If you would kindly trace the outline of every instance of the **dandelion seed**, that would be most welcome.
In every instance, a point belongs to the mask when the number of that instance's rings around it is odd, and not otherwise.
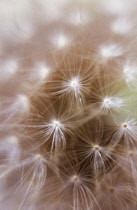
[[[85,25],[87,22],[88,24],[89,18],[88,14],[84,11],[79,10],[75,10],[77,11],[71,12],[69,19],[68,17],[69,22],[73,24],[73,25],[77,25],[77,26],[81,25]]]
[[[110,104],[110,100],[107,98],[105,99],[104,100],[104,104]]]
[[[44,123],[46,124],[42,127],[44,128],[45,126],[45,132],[48,132],[46,133],[45,134],[45,138],[47,138],[46,141],[50,139],[51,139],[52,142],[50,143],[52,144],[51,147],[51,151],[55,150],[53,149],[57,150],[63,148],[61,149],[65,148],[66,143],[65,132],[66,130],[67,132],[67,127],[66,129],[63,123],[62,123],[58,120],[55,119],[53,120],[49,123]]]
[[[38,73],[40,77],[42,80],[46,78],[50,72],[50,69],[49,68],[45,66],[42,66],[38,69]]]
[[[53,127],[56,128],[61,126],[60,122],[56,120],[54,120],[53,123]]]
[[[74,182],[79,180],[79,177],[76,175],[75,174],[72,178],[72,179]]]
[[[109,0],[104,0],[106,1],[102,3],[104,4],[102,5],[106,11],[114,15],[128,14],[130,11],[131,13],[133,8],[132,7],[133,5],[128,2],[130,1],[126,0],[125,1],[121,0],[117,0],[114,2],[113,0],[107,1]]]
[[[75,98],[80,100],[82,92],[82,88],[83,90],[82,86],[83,86],[81,82],[81,79],[79,77],[75,77],[73,78],[69,81],[69,82],[65,84],[64,82],[65,87],[66,86],[65,90],[69,93],[69,92],[73,94]]]
[[[65,77],[63,83],[61,80],[60,89],[54,93],[57,94],[61,96],[62,98],[63,96],[70,97],[71,95],[72,99],[72,102],[74,102],[74,101],[80,104],[82,104],[82,100],[84,100],[84,94],[87,94],[87,91],[88,89],[86,85],[88,85],[84,83],[82,78],[79,76],[70,77],[72,76],[67,76]]]
[[[8,74],[12,75],[16,73],[17,72],[17,68],[18,66],[16,61],[14,60],[8,60],[10,61],[6,61],[5,65],[5,69]]]
[[[20,30],[20,36],[22,39],[22,41],[27,41],[28,40],[34,35],[35,31],[35,30],[32,24],[28,22],[28,19],[27,21],[24,19],[20,19],[22,20],[17,20],[18,22],[18,26]]]
[[[80,130],[79,137],[81,141],[81,145],[78,148],[80,158],[81,156],[82,162],[82,163],[85,161],[89,161],[91,169],[92,170],[93,170],[95,176],[98,177],[99,174],[104,174],[107,172],[108,168],[111,168],[114,163],[115,165],[115,155],[114,155],[110,144],[107,145],[105,139],[103,139],[103,132],[98,130],[98,123],[97,125],[95,121],[95,126],[97,127],[90,127],[91,131],[89,129],[88,124],[85,130]],[[94,129],[94,133],[93,131]]]
[[[2,141],[0,143],[0,154],[2,154],[2,152],[5,156],[3,160],[3,163],[10,164],[16,163],[20,160],[21,150],[19,143],[19,140],[17,136],[9,136],[11,135],[4,137]],[[2,158],[1,159],[2,161]]]
[[[27,185],[26,190],[25,190],[23,199],[20,205],[20,208],[26,203],[28,199],[30,199],[35,193],[36,192],[40,192],[45,184],[46,183],[47,173],[48,168],[50,168],[52,171],[54,167],[53,165],[49,159],[48,152],[47,154],[45,150],[44,155],[40,153],[34,154],[33,152],[31,155],[30,153],[28,158],[21,161],[18,167],[23,167],[22,176],[20,182],[21,180],[21,187],[27,180]],[[34,191],[34,194],[33,193]]]
[[[127,20],[124,18],[119,18],[119,19],[113,22],[111,26],[112,31],[118,34],[125,34],[129,32],[132,28],[132,23],[128,20]]]
[[[70,41],[68,38],[69,37],[67,37],[63,34],[59,34],[61,35],[56,35],[53,40],[53,41],[58,48],[60,48],[60,49],[65,47],[69,45]]]
[[[8,59],[0,63],[0,67],[1,79],[5,81],[8,79],[9,79],[15,75],[17,73],[18,69],[18,64],[16,60],[18,59],[15,60],[15,58],[13,59]]]
[[[36,160],[41,160],[43,158],[41,154],[37,154],[36,156]]]
[[[128,151],[128,155],[131,156],[134,154],[133,151]]]
[[[120,46],[113,44],[111,45],[105,46],[100,49],[101,56],[107,59],[108,58],[120,56],[122,53],[122,48],[121,50]]]
[[[101,202],[104,207],[104,209],[111,209],[112,205],[114,209],[118,209],[117,208],[118,205],[121,209],[122,208],[127,205],[126,201],[131,201],[131,203],[134,199],[134,191],[131,185],[126,179],[126,182],[118,171],[116,175],[115,171],[114,174],[110,173],[111,174],[106,175],[104,180],[101,180],[102,189],[99,194],[99,199],[101,199]]]
[[[99,146],[97,145],[95,145],[94,148],[95,150],[99,150]]]
[[[109,187],[109,190],[112,194],[114,192],[114,188],[113,187]]]
[[[128,86],[132,88],[132,87],[136,88],[137,87],[136,83],[137,85],[137,66],[133,64],[131,65],[127,64],[127,66],[126,64],[123,70],[125,80]]]
[[[47,64],[43,63],[37,63],[32,70],[32,72],[30,72],[30,80],[35,81],[35,80],[41,83],[42,82],[46,81],[46,80],[51,72],[52,71],[51,69]]]
[[[136,141],[137,129],[137,122],[132,116],[128,115],[126,116],[122,116],[120,120],[117,116],[117,118],[116,122],[112,122],[115,124],[115,129],[114,129],[115,131],[113,136],[112,141],[119,142],[120,142],[122,138],[124,139],[124,143],[129,147],[131,146],[135,146]],[[121,122],[123,117],[123,119],[125,118],[124,122],[122,124]]]
[[[131,80],[131,82],[136,79],[137,71],[137,67],[132,65],[130,66],[128,65],[124,67],[124,73],[126,80],[130,82]]]
[[[104,100],[103,104],[104,108],[108,108],[109,109],[115,107],[114,103],[113,103],[108,99],[104,99]]]
[[[123,123],[122,125],[125,129],[126,128],[128,127],[127,123]]]
[[[14,144],[18,144],[18,140],[19,141],[17,137],[15,136],[10,136],[8,139],[9,143]]]
[[[105,111],[104,109],[109,110],[119,110],[123,105],[123,100],[119,98],[114,96],[115,97],[108,97],[103,100],[102,109]]]
[[[23,94],[19,94],[17,97],[17,101],[15,102],[17,106],[20,106],[23,110],[28,111],[29,109],[30,104],[29,100],[27,96]]]
[[[104,105],[107,109],[107,107],[111,107],[112,104],[110,99],[109,98],[105,98],[103,102]]]
[[[64,155],[65,161],[65,166],[63,161],[60,162],[64,165],[61,165],[61,169],[60,174],[63,182],[62,183],[60,191],[61,193],[61,199],[63,199],[63,200],[68,197],[70,198],[70,201],[73,209],[77,210],[82,209],[88,209],[93,203],[95,201],[94,194],[93,194],[91,189],[90,188],[92,185],[89,172],[85,173],[85,169],[82,164],[81,166],[75,162],[77,162],[77,160],[71,160],[71,156],[69,160],[67,156],[66,159]]]
[[[68,43],[68,41],[66,37],[62,36],[60,36],[58,40],[58,44],[59,48],[61,48],[67,45]]]
[[[70,88],[71,86],[74,90],[75,89],[79,88],[79,80],[77,78],[73,78],[70,82],[69,85],[70,83]]]

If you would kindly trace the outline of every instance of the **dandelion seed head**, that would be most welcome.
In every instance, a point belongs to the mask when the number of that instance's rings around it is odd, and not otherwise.
[[[136,99],[137,87],[136,44],[137,40],[135,26],[137,6],[136,0],[114,0],[95,1],[83,0],[74,2],[67,0],[50,1],[46,0],[32,1],[24,0],[22,4],[12,5],[16,0],[11,1],[5,0],[4,9],[0,9],[1,13],[0,42],[2,46],[2,53],[0,57],[1,94],[0,99],[0,128],[1,132],[0,143],[0,166],[1,208],[8,209],[71,209],[75,210],[94,209],[136,209],[136,199],[127,195],[132,192],[133,197],[136,197],[137,187],[136,181],[137,173],[136,155],[137,137]],[[133,84],[136,88],[129,88],[129,84]],[[14,188],[14,195],[10,195]],[[124,179],[120,179],[124,173]]]

